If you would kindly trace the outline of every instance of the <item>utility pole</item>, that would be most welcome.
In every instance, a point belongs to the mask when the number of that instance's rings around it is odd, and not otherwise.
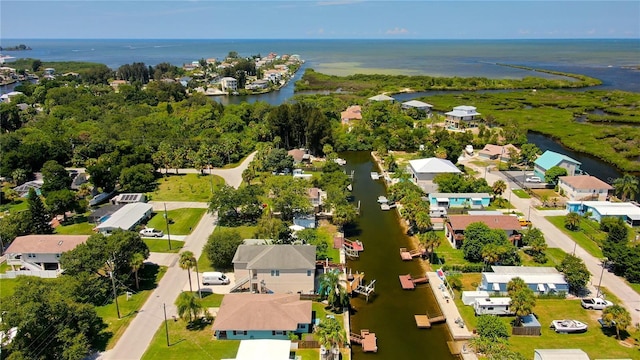
[[[172,250],[170,236],[169,219],[167,213],[166,203],[164,203],[164,217],[166,222],[166,226],[168,239],[169,250]]]
[[[113,272],[114,272],[115,264],[115,259],[112,259],[108,261],[110,276],[112,284],[114,298],[116,306],[118,319],[120,319],[121,318],[118,301],[117,297],[117,293],[115,284],[115,280]]]
[[[164,303],[163,302],[164,320],[165,324],[166,340],[168,348],[170,346],[169,337],[168,327],[166,311],[166,304]]]
[[[601,290],[601,284],[605,267],[608,260],[609,259],[606,258],[602,259],[602,263],[601,265],[602,267],[600,279],[598,285],[597,293],[596,297],[600,297],[602,293]]]

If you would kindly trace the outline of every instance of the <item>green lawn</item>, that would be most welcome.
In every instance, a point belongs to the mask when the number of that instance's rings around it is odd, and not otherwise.
[[[520,198],[524,198],[527,199],[532,197],[525,191],[521,189],[514,189],[516,190],[512,190],[513,194]]]
[[[59,234],[68,235],[92,235],[96,233],[93,229],[94,229],[95,225],[87,222],[80,223],[74,223],[67,225],[60,225],[55,228],[55,233]]]
[[[167,211],[167,216],[172,222],[169,226],[170,233],[174,235],[187,235],[191,233],[193,228],[195,228],[207,209],[201,208],[182,208],[173,210]],[[164,217],[164,212],[161,211],[154,214],[147,224],[147,227],[163,230],[166,234],[166,221]]]
[[[562,249],[558,248],[548,248],[546,252],[547,261],[543,264],[536,263],[531,256],[527,254],[522,250],[519,251],[522,261],[522,266],[537,266],[554,267],[562,262],[566,254]]]
[[[242,226],[236,227],[216,226],[214,233],[218,231],[222,231],[224,229],[235,229],[239,231],[242,238],[247,239],[255,238],[256,226]],[[198,260],[198,268],[200,272],[213,271],[218,270],[213,268],[205,252],[203,252]]]
[[[14,202],[2,204],[0,206],[0,210],[1,212],[8,211],[11,213],[26,210],[28,209],[28,203],[26,199],[21,198],[14,201]]]
[[[14,294],[17,283],[16,279],[0,279],[0,299],[2,299],[10,296]]]
[[[106,345],[106,349],[111,349],[122,335],[139,310],[153,291],[164,274],[166,273],[167,267],[163,266],[153,266],[147,265],[140,271],[140,291],[134,293],[127,301],[127,294],[118,295],[118,302],[121,318],[118,319],[116,306],[114,302],[96,308],[96,312],[104,321],[108,326],[106,330],[112,334]],[[144,279],[152,279],[155,281],[144,281]]]
[[[602,251],[596,242],[589,237],[589,235],[595,237],[597,234],[590,232],[585,233],[584,231],[573,231],[569,230],[565,227],[564,222],[565,216],[548,216],[544,217],[564,233],[566,234],[581,247],[586,251],[593,256],[597,258],[603,258]]]
[[[173,174],[169,174],[168,176],[164,176],[157,181],[158,187],[154,192],[147,193],[147,197],[151,200],[156,201],[186,201],[205,202],[209,201],[212,193],[212,187],[215,188],[224,184],[224,179],[218,176],[214,175],[184,174],[177,175]]]
[[[178,253],[184,245],[184,241],[175,240],[171,240],[171,250],[169,250],[169,243],[168,239],[154,239],[144,238],[143,240],[149,248],[150,252],[171,253]]]

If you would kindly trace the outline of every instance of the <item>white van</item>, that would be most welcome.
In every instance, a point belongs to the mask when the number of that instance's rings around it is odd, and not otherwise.
[[[226,285],[230,283],[230,279],[224,274],[220,272],[204,272],[202,276],[202,284],[205,285]]]

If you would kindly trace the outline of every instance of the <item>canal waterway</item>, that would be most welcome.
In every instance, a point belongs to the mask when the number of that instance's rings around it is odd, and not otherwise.
[[[418,258],[406,263],[400,259],[399,247],[413,248],[411,241],[400,225],[400,220],[396,211],[382,211],[377,201],[378,196],[387,194],[383,180],[372,181],[370,172],[378,171],[369,152],[348,152],[339,155],[347,161],[345,168],[348,173],[354,172],[353,193],[356,204],[360,202],[361,212],[357,224],[354,228],[346,229],[346,237],[352,240],[361,240],[365,246],[358,259],[349,260],[347,265],[354,272],[365,272],[365,282],[375,281],[375,295],[367,301],[361,294],[351,300],[354,311],[351,317],[351,331],[359,333],[360,329],[368,329],[376,334],[378,341],[378,353],[363,353],[359,346],[353,346],[353,359],[375,358],[377,360],[388,359],[455,359],[448,350],[447,341],[451,340],[445,324],[434,325],[432,329],[418,329],[414,318],[415,314],[435,314],[439,311],[437,303],[428,285],[420,285],[413,291],[401,289],[398,276],[404,274],[423,275],[424,271]]]

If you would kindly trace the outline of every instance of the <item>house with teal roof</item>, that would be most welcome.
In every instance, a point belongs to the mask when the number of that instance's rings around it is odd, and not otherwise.
[[[580,168],[581,162],[562,154],[547,150],[539,157],[534,161],[534,171],[535,175],[543,179],[546,171],[555,166],[559,166],[567,170],[567,175],[570,176],[579,175],[583,173]]]

